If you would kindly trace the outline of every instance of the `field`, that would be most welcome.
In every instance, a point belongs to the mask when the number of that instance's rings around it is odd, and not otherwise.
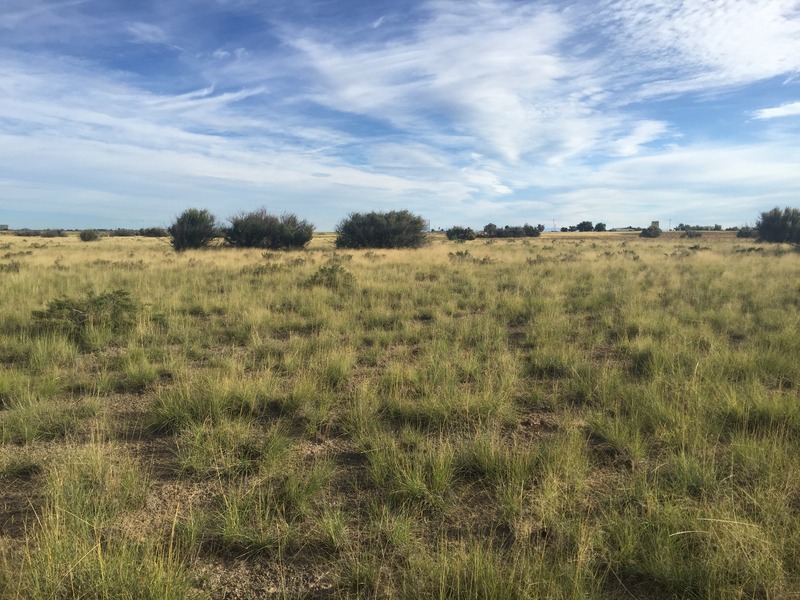
[[[0,598],[490,598],[727,599],[800,597],[800,253],[787,246],[761,245],[723,233],[690,240],[667,235],[650,241],[623,234],[544,234],[539,239],[453,243],[436,236],[424,250],[335,251],[330,236],[317,236],[307,251],[280,253],[219,248],[175,254],[165,240],[142,238],[0,238]]]

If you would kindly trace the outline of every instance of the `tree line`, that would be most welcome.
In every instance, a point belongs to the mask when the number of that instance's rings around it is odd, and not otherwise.
[[[189,208],[178,216],[168,228],[154,227],[140,229],[94,230],[83,230],[79,236],[85,241],[95,241],[103,235],[126,236],[169,237],[172,247],[178,251],[194,248],[202,248],[221,238],[226,246],[272,249],[305,248],[313,236],[314,225],[292,213],[273,215],[263,208],[250,212],[242,212],[228,218],[229,225],[222,225],[212,213],[205,209]],[[428,224],[424,218],[407,210],[399,211],[351,213],[337,224],[335,244],[336,248],[419,248],[427,242]],[[752,237],[765,242],[800,244],[800,209],[787,207],[783,209],[777,207],[761,214],[754,227],[733,228],[739,237]],[[469,227],[455,226],[444,231],[449,240],[464,241],[480,238],[509,238],[538,237],[545,229],[545,225],[500,226],[490,223],[477,232]],[[605,223],[594,224],[590,221],[584,221],[573,226],[562,227],[560,231],[595,232],[607,231]],[[13,232],[17,235],[56,237],[67,235],[63,229],[34,230],[24,229]],[[696,236],[701,231],[720,231],[722,226],[693,226],[680,223],[676,229],[688,236]],[[659,237],[663,231],[654,224],[640,231],[640,237]]]

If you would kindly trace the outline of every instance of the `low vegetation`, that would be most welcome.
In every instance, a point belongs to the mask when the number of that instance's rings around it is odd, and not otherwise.
[[[442,234],[426,235],[424,249],[337,249],[338,234],[316,234],[305,249],[289,253],[260,248],[174,249],[158,238],[122,236],[87,245],[76,235],[50,240],[3,236],[5,253],[0,315],[0,598],[440,598],[689,599],[793,598],[800,588],[800,253],[791,244],[760,244],[727,231],[704,234],[699,243],[674,236],[643,240],[635,233],[585,233],[453,243]]]

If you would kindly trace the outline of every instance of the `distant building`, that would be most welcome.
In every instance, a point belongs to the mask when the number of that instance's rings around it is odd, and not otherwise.
[[[9,229],[9,225],[5,224],[0,224],[0,230],[4,231]]]
[[[660,221],[652,221],[651,223],[651,227],[654,228],[659,228],[660,230]]]

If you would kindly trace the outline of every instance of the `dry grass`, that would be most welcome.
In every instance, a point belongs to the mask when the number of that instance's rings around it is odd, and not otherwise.
[[[88,245],[74,237],[47,239],[0,236],[4,283],[0,294],[0,597],[419,598],[785,598],[800,596],[800,313],[800,254],[788,247],[759,246],[724,233],[686,240],[670,235],[647,241],[630,234],[545,234],[533,240],[451,243],[438,236],[422,251],[334,251],[330,234],[316,235],[308,251],[282,253],[219,248],[175,254],[163,240],[107,237]],[[119,290],[134,302],[85,318],[51,310],[54,299],[82,313],[96,305],[90,300]]]

